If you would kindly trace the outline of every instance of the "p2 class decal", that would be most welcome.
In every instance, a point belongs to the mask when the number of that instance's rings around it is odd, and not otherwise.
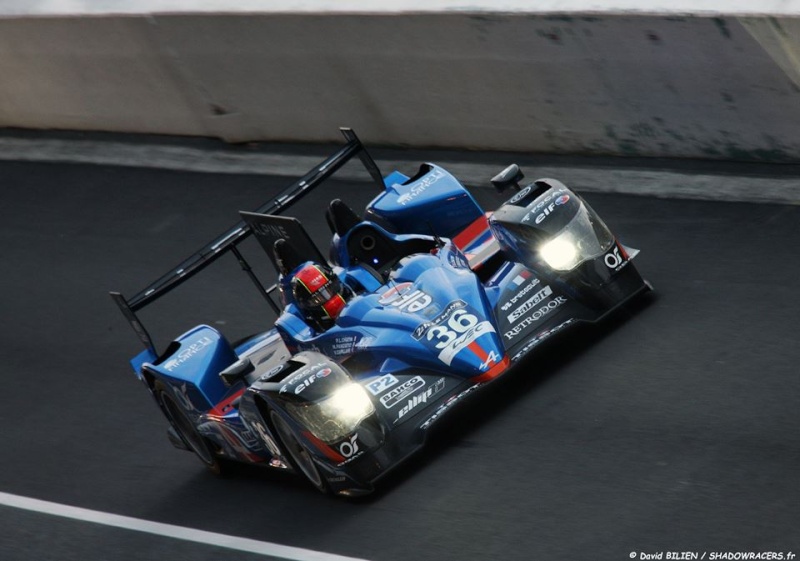
[[[372,395],[376,396],[394,386],[398,383],[398,379],[391,374],[386,374],[366,384],[366,388]]]
[[[603,259],[606,266],[608,268],[615,272],[620,270],[628,263],[629,259],[627,254],[624,249],[621,248],[619,244],[615,243],[612,247],[605,255]]]

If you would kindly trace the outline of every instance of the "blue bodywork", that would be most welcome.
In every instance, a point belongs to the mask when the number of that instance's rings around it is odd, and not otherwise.
[[[130,361],[139,378],[149,387],[172,424],[170,437],[177,447],[197,449],[158,394],[166,391],[216,457],[250,463],[298,469],[275,432],[275,420],[290,426],[331,490],[344,494],[369,492],[377,479],[423,445],[427,430],[441,415],[481,386],[495,379],[547,338],[578,322],[594,322],[647,288],[630,262],[629,250],[617,242],[567,275],[542,265],[521,234],[534,209],[546,208],[547,215],[567,212],[566,205],[548,207],[547,184],[526,187],[527,198],[515,196],[493,215],[485,212],[459,181],[439,166],[425,163],[413,178],[395,171],[384,178],[384,190],[370,202],[362,216],[346,230],[332,234],[331,263],[350,296],[332,328],[318,332],[291,300],[291,271],[283,270],[279,283],[284,300],[274,327],[233,347],[218,330],[203,324],[181,335],[158,357],[151,347]],[[375,410],[346,436],[327,440],[304,425],[305,412],[352,383],[361,385]],[[558,183],[560,199],[582,205],[578,197]]]

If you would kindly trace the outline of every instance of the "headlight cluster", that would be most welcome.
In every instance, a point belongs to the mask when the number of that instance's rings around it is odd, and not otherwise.
[[[539,252],[542,258],[551,268],[561,271],[567,271],[572,269],[579,263],[580,253],[575,245],[568,237],[561,235],[545,243],[540,247]]]
[[[364,388],[358,383],[349,383],[337,389],[330,397],[318,402],[299,404],[286,403],[287,409],[296,419],[310,430],[318,438],[324,442],[330,444],[342,439],[355,431],[359,423],[375,411],[373,404]]]

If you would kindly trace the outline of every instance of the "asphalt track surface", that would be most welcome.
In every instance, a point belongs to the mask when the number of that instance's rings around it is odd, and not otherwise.
[[[642,249],[636,265],[657,291],[604,324],[547,347],[452,418],[434,436],[425,452],[388,479],[374,496],[357,501],[322,496],[295,477],[244,468],[223,479],[210,474],[188,453],[173,449],[165,437],[166,422],[126,364],[139,349],[136,337],[106,294],[111,289],[131,295],[237,220],[236,210],[255,208],[287,183],[285,178],[206,174],[85,165],[2,162],[0,166],[0,290],[2,399],[0,403],[0,492],[192,528],[378,561],[458,559],[625,560],[633,552],[800,551],[800,353],[798,349],[800,206],[670,200],[594,193],[586,197],[624,242]],[[265,559],[244,553],[0,506],[0,560]],[[227,257],[141,314],[161,344],[198,321],[217,326],[232,338],[267,327],[272,317],[232,258]],[[318,240],[328,237],[322,211],[328,200],[339,196],[357,208],[374,195],[373,187],[357,183],[329,183],[293,211]],[[254,242],[245,248],[262,273],[268,269]],[[490,207],[498,199],[489,189],[478,189],[477,196]]]

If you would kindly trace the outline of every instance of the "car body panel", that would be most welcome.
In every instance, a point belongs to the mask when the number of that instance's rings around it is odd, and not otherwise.
[[[331,253],[335,273],[352,294],[332,327],[318,333],[291,298],[290,272],[279,268],[282,303],[275,326],[234,346],[211,326],[197,326],[174,340],[164,353],[156,353],[132,309],[178,282],[163,278],[129,302],[117,294],[115,299],[148,348],[130,362],[139,377],[154,394],[165,386],[218,458],[283,469],[296,466],[272,423],[276,414],[310,456],[329,489],[346,496],[371,492],[376,481],[423,446],[428,430],[449,410],[513,367],[546,340],[581,323],[598,321],[649,288],[630,261],[637,252],[621,244],[579,196],[556,180],[540,180],[525,187],[493,211],[485,212],[457,179],[435,164],[424,164],[413,178],[396,171],[381,179],[381,191],[347,230],[333,233]],[[308,237],[298,222],[280,221],[282,230],[271,226],[270,215],[247,213],[247,223],[267,250],[277,238]],[[575,239],[577,258],[570,269],[555,269],[539,249],[556,238]],[[173,422],[169,437],[179,447],[188,448],[179,428]],[[208,246],[218,252],[226,248],[231,233]]]

